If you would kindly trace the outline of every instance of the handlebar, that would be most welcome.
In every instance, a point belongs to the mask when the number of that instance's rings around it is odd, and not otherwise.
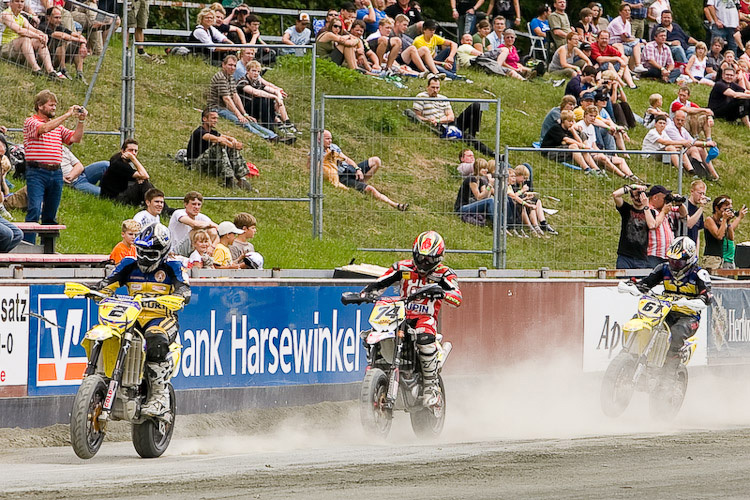
[[[411,302],[425,298],[441,299],[445,296],[445,292],[439,284],[435,283],[425,286],[417,290],[404,299],[406,303]],[[366,293],[360,292],[344,292],[341,297],[341,301],[343,305],[369,303],[375,302],[381,297],[376,293],[370,292]]]

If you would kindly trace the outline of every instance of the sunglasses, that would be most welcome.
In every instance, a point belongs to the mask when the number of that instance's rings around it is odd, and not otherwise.
[[[333,27],[331,28],[342,28],[342,25],[340,24],[336,24],[331,26]]]

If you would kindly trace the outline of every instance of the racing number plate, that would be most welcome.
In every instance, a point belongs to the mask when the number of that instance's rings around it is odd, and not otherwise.
[[[404,303],[400,301],[396,302],[385,303],[376,303],[368,321],[373,325],[387,326],[395,321],[402,321],[405,317],[405,310]]]
[[[661,317],[663,305],[657,301],[650,299],[644,298],[640,300],[638,308],[642,315],[648,317]]]

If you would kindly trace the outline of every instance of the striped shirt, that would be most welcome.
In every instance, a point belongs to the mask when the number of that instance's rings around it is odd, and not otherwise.
[[[665,259],[667,251],[674,239],[674,235],[671,224],[676,216],[677,212],[672,211],[665,216],[660,226],[654,229],[649,229],[648,240],[647,255],[654,256]],[[655,219],[659,212],[652,208],[651,209]]]
[[[237,84],[232,75],[227,75],[222,71],[218,71],[212,78],[210,84],[207,102],[209,108],[214,108],[218,107],[223,108],[227,108],[223,99],[226,96],[231,98],[233,95],[237,93],[236,88]]]
[[[421,112],[422,117],[427,120],[435,118],[439,121],[445,116],[446,116],[449,109],[452,110],[451,105],[449,101],[415,101],[413,105],[413,110]],[[415,97],[420,98],[431,98],[427,92],[421,92]],[[441,98],[446,99],[445,95],[438,94],[435,98]]]
[[[42,163],[57,164],[61,163],[63,155],[62,148],[62,144],[71,144],[74,131],[67,128],[61,125],[54,129],[40,136],[38,132],[39,128],[46,123],[41,117],[34,115],[25,120],[23,129],[25,157],[27,161],[34,161]]]
[[[649,67],[653,67],[649,61],[654,61],[657,65],[654,69],[665,68],[674,64],[674,61],[670,49],[666,44],[662,44],[661,49],[655,41],[652,41],[647,43],[642,53],[642,57],[641,58],[645,66]]]

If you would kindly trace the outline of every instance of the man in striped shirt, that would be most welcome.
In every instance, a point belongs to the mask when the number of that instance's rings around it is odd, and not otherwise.
[[[63,185],[63,177],[61,169],[63,143],[68,145],[80,142],[83,136],[85,119],[88,113],[82,106],[73,106],[61,116],[56,117],[57,99],[54,93],[45,89],[35,96],[35,114],[25,120],[23,129],[25,154],[27,167],[26,175],[28,199],[27,222],[38,222],[41,214],[41,224],[56,224],[56,214],[60,203]],[[64,127],[63,122],[75,115],[79,119],[75,131]],[[25,241],[35,243],[36,233],[26,233],[24,237]]]
[[[671,195],[671,191],[660,185],[653,185],[647,193],[649,201],[649,208],[654,218],[653,223],[647,220],[649,228],[647,254],[647,260],[652,268],[666,261],[666,253],[675,237],[673,228],[677,226],[678,218],[687,218],[687,207],[683,204],[672,203],[667,201],[667,195]]]

